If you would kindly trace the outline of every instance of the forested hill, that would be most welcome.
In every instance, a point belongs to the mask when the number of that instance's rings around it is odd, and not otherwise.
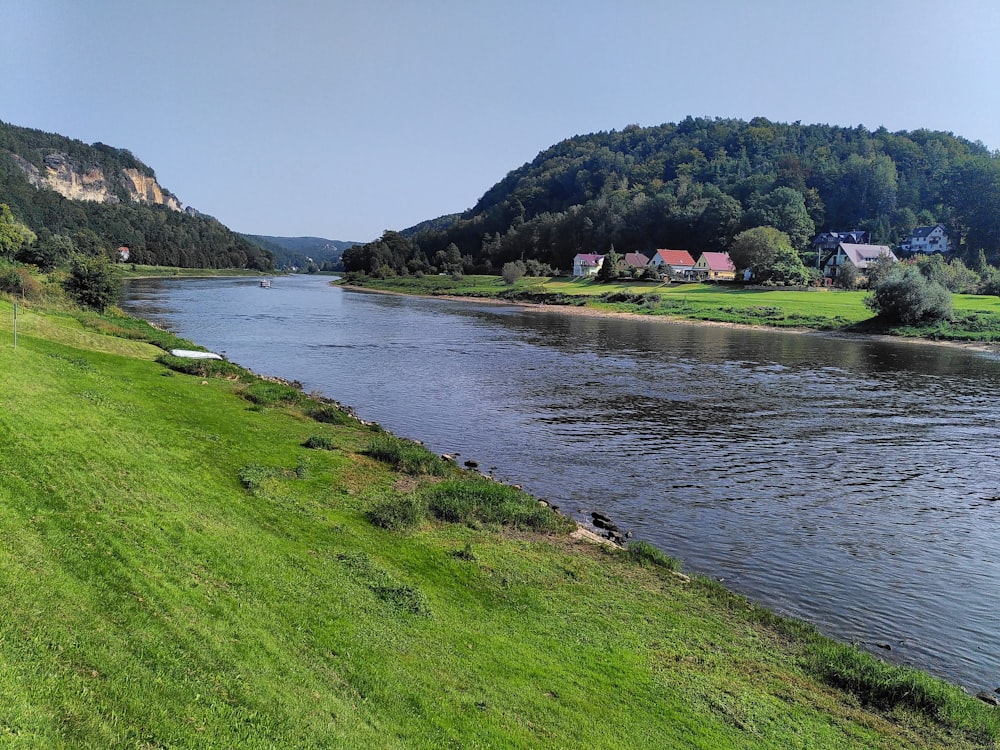
[[[982,145],[948,133],[923,130],[891,133],[885,129],[775,123],[761,118],[747,121],[688,117],[683,122],[577,136],[554,145],[495,184],[468,212],[424,223],[401,233],[409,245],[408,270],[459,253],[467,268],[498,270],[506,260],[535,259],[565,270],[576,252],[606,252],[612,244],[618,252],[647,251],[663,247],[700,251],[725,249],[737,232],[767,224],[786,232],[801,252],[817,231],[870,230],[873,243],[896,244],[917,226],[944,223],[964,254],[974,258],[982,248],[994,263],[1000,251],[1000,159]],[[389,250],[401,251],[400,237],[390,237],[376,258],[371,252],[348,254],[345,265],[361,260],[373,269],[377,262],[401,272]]]
[[[154,171],[128,151],[97,143],[90,145],[68,137],[0,122],[0,205],[8,206],[14,220],[28,227],[37,237],[36,255],[44,255],[47,261],[58,262],[50,250],[64,256],[74,251],[93,252],[98,249],[113,252],[123,245],[129,248],[131,263],[188,267],[272,269],[274,259],[260,244],[234,233],[217,220],[190,208],[184,210],[178,198],[158,184]]]
[[[272,253],[276,267],[286,269],[297,269],[311,271],[334,271],[340,269],[340,261],[343,251],[360,243],[314,237],[288,237],[257,235],[248,235],[248,239],[257,243]]]

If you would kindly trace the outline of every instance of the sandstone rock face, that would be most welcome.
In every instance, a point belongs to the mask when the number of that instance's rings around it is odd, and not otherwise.
[[[83,165],[66,154],[55,152],[44,157],[44,169],[40,170],[33,164],[14,154],[10,154],[34,187],[53,190],[68,199],[112,203],[120,203],[121,199],[115,190],[112,182],[99,165]],[[172,194],[162,189],[154,178],[144,175],[134,168],[122,169],[117,178],[119,183],[126,191],[132,201],[138,203],[164,205],[175,211],[183,210],[180,201]]]

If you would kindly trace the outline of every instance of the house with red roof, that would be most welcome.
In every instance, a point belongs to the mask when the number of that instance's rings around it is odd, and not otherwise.
[[[683,250],[657,249],[647,265],[653,267],[662,273],[666,273],[672,276],[682,276],[694,269],[695,261],[687,251]]]
[[[603,264],[605,255],[593,254],[577,254],[573,260],[573,277],[581,277],[595,275]]]
[[[735,280],[736,268],[727,252],[705,252],[700,255],[694,267],[694,272],[697,277],[709,280],[719,280],[730,281]]]

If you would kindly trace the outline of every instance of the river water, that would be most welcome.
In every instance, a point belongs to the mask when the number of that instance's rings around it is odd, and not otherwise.
[[[1000,685],[1000,468],[996,456],[1000,422],[1000,358],[934,345],[582,316],[544,309],[369,294],[329,287],[327,277],[278,277],[267,290],[251,279],[132,281],[123,307],[260,373],[286,377],[353,407],[359,415],[440,452],[455,453],[559,506],[583,521],[592,509],[605,511],[621,526],[682,560],[685,569],[709,575],[777,611],[811,622],[836,639],[860,643],[887,659],[915,665],[975,691]]]

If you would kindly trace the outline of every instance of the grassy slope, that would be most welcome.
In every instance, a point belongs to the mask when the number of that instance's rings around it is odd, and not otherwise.
[[[367,279],[364,287],[417,294],[450,295],[481,297],[506,296],[514,300],[543,301],[555,304],[582,304],[599,309],[657,315],[687,319],[837,331],[868,331],[872,314],[864,305],[865,292],[830,289],[786,290],[752,289],[703,284],[662,284],[651,282],[633,282],[599,283],[592,279],[543,278],[523,278],[510,288],[497,276],[469,276],[459,280],[438,276],[418,278]],[[1000,342],[1000,297],[977,295],[953,295],[955,321],[922,328],[899,328],[877,331],[882,333],[964,341]],[[642,296],[620,302],[609,302],[601,297],[613,293]]]
[[[661,569],[628,563],[623,555],[549,536],[426,521],[410,533],[385,532],[365,520],[364,511],[380,499],[410,492],[427,479],[399,475],[362,454],[374,433],[359,425],[320,424],[293,408],[260,408],[233,394],[246,386],[233,381],[176,374],[152,361],[152,346],[101,336],[65,317],[22,313],[18,348],[11,347],[10,306],[0,300],[0,719],[0,746],[17,748],[518,747],[891,748],[980,747],[975,738],[901,709],[878,713],[816,679],[808,656],[823,642],[702,580],[686,581]],[[1000,728],[984,706],[958,701],[974,726]],[[310,451],[301,444],[319,434],[339,449]],[[416,592],[418,609],[390,595],[403,589]]]

